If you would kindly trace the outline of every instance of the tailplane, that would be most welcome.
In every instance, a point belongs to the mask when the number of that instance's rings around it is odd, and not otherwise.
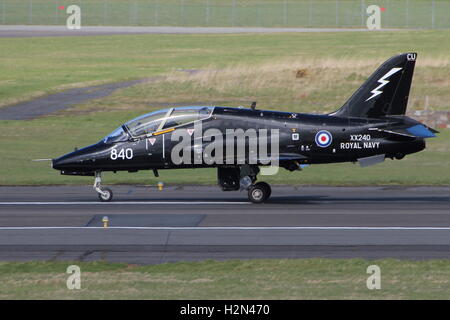
[[[393,115],[404,115],[406,111],[411,84],[414,70],[417,53],[404,53],[391,58],[381,65],[366,81],[350,98],[340,109],[329,115],[344,117],[373,118],[378,118]]]

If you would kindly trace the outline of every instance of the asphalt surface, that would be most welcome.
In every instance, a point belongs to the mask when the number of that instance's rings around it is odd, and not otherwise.
[[[61,110],[67,109],[75,105],[86,102],[90,100],[101,98],[111,95],[115,91],[122,88],[130,87],[139,83],[155,81],[157,78],[153,78],[134,80],[129,81],[77,88],[71,89],[37,98],[32,100],[0,108],[0,120],[28,120],[54,113]]]
[[[271,33],[326,32],[342,32],[365,31],[370,31],[364,28],[356,29],[358,28],[275,28],[253,27],[189,27],[153,26],[83,26],[78,30],[70,30],[63,26],[42,26],[20,25],[0,25],[0,37],[37,37],[60,36],[90,36],[136,34],[222,34],[245,33]]]
[[[296,187],[274,186],[271,201],[258,205],[248,203],[245,192],[221,192],[218,187],[168,187],[159,192],[154,186],[112,186],[116,198],[110,203],[100,203],[90,186],[49,187],[0,187],[0,260],[80,260],[85,261],[102,260],[144,264],[207,259],[290,258],[323,257],[332,258],[400,258],[415,259],[450,258],[450,187],[361,187],[357,188],[337,187]],[[103,216],[109,218],[109,228],[103,228]]]

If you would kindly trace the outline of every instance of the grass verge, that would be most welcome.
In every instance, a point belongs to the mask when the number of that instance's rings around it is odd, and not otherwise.
[[[235,260],[223,262],[210,261],[141,266],[101,262],[87,263],[73,262],[81,268],[81,290],[68,290],[66,286],[67,277],[66,270],[71,263],[61,262],[0,263],[0,299],[7,299],[450,299],[450,260],[409,261],[388,259],[376,260],[349,259],[345,260],[333,259],[288,259],[268,260]],[[366,282],[370,274],[366,273],[368,265],[378,265],[381,270],[381,290],[367,290]]]

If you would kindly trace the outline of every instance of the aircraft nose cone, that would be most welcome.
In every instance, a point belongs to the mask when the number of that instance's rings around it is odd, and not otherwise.
[[[66,172],[90,172],[95,170],[96,158],[98,158],[98,152],[103,150],[104,146],[101,142],[97,144],[85,147],[64,155],[58,158],[52,159],[52,166],[54,169]]]
[[[76,162],[73,156],[72,156],[65,155],[55,159],[52,159],[52,167],[57,170],[63,170],[74,166]]]

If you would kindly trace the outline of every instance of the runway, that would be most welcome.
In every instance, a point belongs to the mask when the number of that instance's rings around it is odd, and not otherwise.
[[[371,30],[364,28],[291,28],[269,27],[184,27],[162,26],[83,26],[78,30],[69,30],[66,26],[60,25],[50,25],[46,26],[34,25],[0,25],[0,38],[31,37],[68,36],[92,36],[115,35],[152,34],[226,34],[249,33],[277,33],[332,32],[353,32],[362,31],[366,32]],[[391,31],[396,29],[385,29],[382,31]]]
[[[100,203],[90,186],[51,186],[46,187],[0,187],[0,260],[80,260],[84,261],[103,260],[143,264],[207,259],[290,258],[318,257],[337,258],[359,257],[364,258],[400,258],[415,259],[450,258],[450,187],[302,187],[274,186],[271,201],[258,205],[247,202],[246,192],[221,192],[218,187],[204,186],[167,187],[161,192],[153,186],[112,186],[116,200],[109,203]],[[102,220],[105,215],[109,220],[109,227],[104,229]]]

